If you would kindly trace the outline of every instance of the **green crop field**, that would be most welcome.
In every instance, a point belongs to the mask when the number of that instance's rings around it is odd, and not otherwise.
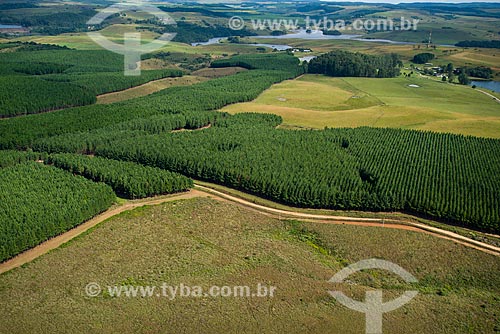
[[[207,199],[195,199],[170,203],[125,213],[104,223],[86,234],[30,264],[0,276],[0,331],[4,333],[149,333],[153,332],[190,333],[212,332],[277,333],[364,333],[364,315],[346,308],[332,298],[327,292],[339,289],[361,301],[367,289],[380,287],[385,290],[385,298],[392,299],[408,289],[419,291],[418,297],[400,309],[384,315],[383,333],[492,333],[499,325],[496,315],[500,306],[499,258],[451,242],[415,232],[368,227],[317,224],[280,221],[235,205]],[[106,291],[106,286],[136,285],[161,286],[164,282],[173,286],[181,283],[206,289],[214,285],[245,286],[255,287],[258,282],[277,288],[273,298],[218,297],[169,299],[157,296],[146,298],[111,297]],[[407,285],[385,272],[373,271],[373,279],[364,274],[352,276],[349,284],[336,285],[327,282],[340,268],[368,257],[384,258],[400,265],[416,276],[419,281],[416,285]],[[103,294],[94,298],[86,296],[84,287],[91,282],[99,283],[104,290]]]
[[[367,78],[331,78],[323,76],[307,75],[298,79],[281,83],[266,91],[254,101],[229,106],[221,110],[231,113],[252,112],[273,113],[282,116],[286,125],[315,128],[334,127],[352,127],[365,126],[407,128],[496,138],[500,138],[500,104],[489,97],[471,88],[420,78],[371,79]],[[420,87],[410,87],[415,85]]]

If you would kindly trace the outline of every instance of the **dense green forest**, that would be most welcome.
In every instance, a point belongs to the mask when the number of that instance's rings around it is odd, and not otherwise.
[[[147,118],[138,118],[86,132],[71,133],[44,138],[36,141],[32,146],[35,150],[52,153],[69,152],[88,154],[95,152],[98,148],[108,145],[114,141],[123,138],[128,138],[142,136],[149,134],[157,134],[184,129],[198,129],[213,124],[227,115],[213,111],[209,111],[201,112],[185,112],[181,114],[170,114],[158,115]]]
[[[0,53],[0,112],[0,117],[8,117],[20,115],[33,114],[64,108],[87,105],[95,103],[97,95],[127,89],[150,81],[168,77],[178,77],[184,74],[179,70],[160,70],[142,71],[140,76],[124,76],[122,66],[123,60],[118,58],[111,52],[93,51],[80,51],[64,49],[58,49],[54,50],[43,48],[41,50],[21,51]],[[35,44],[26,46],[40,46]],[[25,47],[22,43],[19,47]]]
[[[80,176],[74,176],[67,172],[35,162],[28,162],[0,169],[0,262],[5,260],[23,251],[33,247],[50,238],[66,231],[78,225],[110,207],[115,200],[115,195],[111,188],[105,184],[91,182]]]
[[[483,66],[479,66],[481,67],[466,67],[462,69],[462,73],[463,72],[467,75],[473,77],[487,79],[491,79],[493,76],[493,72],[491,68]]]
[[[133,161],[182,173],[189,176],[222,184],[295,206],[321,208],[384,211],[400,210],[425,215],[476,228],[500,232],[500,180],[490,176],[500,174],[500,141],[496,140],[435,133],[403,130],[362,128],[356,129],[336,129],[321,131],[302,131],[276,130],[274,121],[254,122],[255,115],[245,120],[246,115],[242,114],[226,119],[212,128],[199,132],[152,135],[118,140],[97,150],[97,154],[109,158]],[[233,128],[231,119],[236,121]]]
[[[43,48],[42,50],[25,50],[21,49],[14,52],[0,52],[0,62],[2,70],[20,63],[29,64],[38,63],[64,65],[68,67],[64,73],[100,72],[112,72],[123,71],[123,56],[104,50],[84,50],[62,49],[56,50]]]
[[[308,67],[308,72],[315,74],[324,74],[329,76],[346,77],[370,77],[387,78],[399,76],[402,65],[398,55],[394,54],[377,56],[338,50],[325,54],[311,60]]]
[[[188,178],[179,174],[157,168],[139,165],[132,162],[119,161],[97,157],[91,157],[79,155],[67,154],[56,154],[49,156],[47,162],[54,166],[85,177],[96,182],[102,182],[108,184],[118,195],[133,199],[149,197],[157,195],[170,194],[185,191],[193,187],[193,182]]]
[[[275,54],[267,54],[245,55],[238,55],[227,59],[223,59],[212,62],[211,67],[215,68],[230,67],[241,67],[252,70],[259,69],[288,71],[294,72],[297,77],[305,72],[305,68],[299,64],[299,60],[295,57],[289,55],[285,53],[277,53]]]
[[[418,64],[424,64],[428,63],[432,60],[435,59],[435,55],[432,53],[421,53],[416,55],[412,58],[412,62]]]
[[[30,151],[19,151],[7,150],[5,151],[0,151],[0,168],[3,168],[12,166],[29,161],[34,161],[43,160],[48,157],[48,153],[42,153]]]
[[[179,70],[147,70],[145,71],[141,71],[141,76],[124,76],[123,71],[117,72],[80,73],[64,74],[57,74],[44,76],[43,79],[48,81],[67,82],[86,88],[89,91],[94,95],[100,95],[106,93],[118,91],[141,85],[150,81],[156,80],[169,77],[179,77],[183,76],[183,72]]]
[[[92,92],[82,87],[68,83],[54,82],[44,80],[35,77],[19,76],[0,76],[0,117],[6,117],[37,113],[52,110],[95,103],[97,97]]]

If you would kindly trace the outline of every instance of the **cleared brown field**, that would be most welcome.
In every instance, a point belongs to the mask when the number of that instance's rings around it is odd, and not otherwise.
[[[161,90],[169,88],[175,86],[184,86],[191,85],[209,80],[203,77],[193,76],[184,76],[177,78],[166,78],[154,81],[149,82],[143,85],[135,87],[122,91],[111,93],[101,95],[97,97],[97,104],[108,104],[131,99],[148,95]]]
[[[209,78],[217,78],[231,75],[239,73],[245,71],[247,71],[247,69],[239,67],[228,67],[226,68],[207,68],[201,69],[192,73],[192,75]]]

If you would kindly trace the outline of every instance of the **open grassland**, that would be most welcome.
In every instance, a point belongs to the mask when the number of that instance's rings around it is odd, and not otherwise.
[[[266,91],[254,101],[229,106],[221,110],[231,113],[251,112],[274,113],[283,117],[285,125],[314,128],[333,127],[357,127],[362,126],[385,127],[396,127],[488,137],[500,138],[500,105],[489,97],[469,87],[447,84],[423,78],[368,79],[364,78],[332,78],[324,76],[306,75],[296,80],[283,82]],[[409,87],[416,84],[418,88]]]
[[[182,76],[184,77],[172,78],[166,78],[149,82],[143,85],[131,88],[123,91],[105,94],[98,96],[97,101],[98,104],[108,104],[132,99],[148,95],[175,86],[188,86],[208,80],[207,78],[196,76]]]
[[[500,307],[499,258],[424,234],[371,227],[288,222],[280,221],[235,205],[202,198],[134,210],[107,221],[73,241],[27,265],[0,276],[0,331],[8,333],[121,333],[125,332],[146,333],[168,332],[197,333],[217,332],[276,333],[362,333],[365,322],[363,314],[346,309],[329,296],[328,290],[341,290],[361,301],[369,287],[385,289],[385,298],[392,299],[408,289],[416,289],[421,293],[403,308],[384,315],[384,333],[491,333],[498,327],[497,312]],[[112,297],[106,292],[96,298],[85,297],[84,288],[91,281],[105,287],[111,285],[184,285],[201,287],[247,285],[253,288],[259,283],[277,287],[275,298],[178,298],[172,301],[162,297],[140,298]],[[327,282],[335,273],[346,265],[366,258],[381,258],[397,263],[415,275],[420,282],[411,288],[385,272],[376,271],[352,276],[349,285],[334,285]]]

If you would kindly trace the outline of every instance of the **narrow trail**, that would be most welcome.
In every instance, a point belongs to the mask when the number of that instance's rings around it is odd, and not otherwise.
[[[495,96],[494,95],[482,90],[476,88],[476,90],[490,97],[498,103],[500,103],[500,99]]]
[[[185,193],[163,197],[159,197],[127,202],[126,204],[113,208],[74,228],[12,258],[0,264],[0,274],[21,266],[57,248],[105,221],[124,212],[133,210],[140,207],[157,205],[169,202],[203,197],[236,204],[251,210],[274,218],[283,219],[296,218],[306,222],[339,225],[350,225],[355,226],[378,227],[418,232],[428,234],[442,239],[449,240],[468,247],[500,257],[500,248],[462,236],[452,232],[429,226],[424,224],[390,219],[346,217],[303,213],[273,208],[257,204],[201,185],[196,185],[194,189]]]

